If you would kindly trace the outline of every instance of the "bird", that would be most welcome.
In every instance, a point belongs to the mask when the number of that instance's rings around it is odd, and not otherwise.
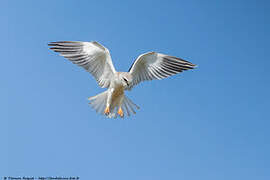
[[[68,59],[73,63],[81,67],[94,76],[98,84],[102,88],[107,88],[107,90],[94,96],[88,98],[90,104],[96,111],[96,112],[104,115],[109,118],[114,118],[128,116],[136,113],[135,108],[137,111],[140,107],[133,102],[125,95],[125,91],[131,89],[142,81],[158,80],[163,79],[187,70],[193,69],[197,66],[190,62],[177,57],[172,56],[156,52],[147,52],[139,56],[133,63],[127,72],[117,72],[114,67],[110,53],[108,49],[96,41],[90,41],[86,42],[82,41],[57,41],[48,43],[49,48],[55,52]]]

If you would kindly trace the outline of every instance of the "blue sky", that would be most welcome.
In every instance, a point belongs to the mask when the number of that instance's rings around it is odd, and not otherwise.
[[[2,1],[1,8],[2,36],[0,46],[2,50],[1,87],[0,139],[2,144],[0,151],[0,176],[78,176],[82,179],[105,180],[109,179],[122,180],[175,179],[196,180],[200,179],[211,180],[229,180],[249,179],[265,180],[270,178],[270,135],[269,94],[270,90],[269,79],[269,43],[270,39],[269,10],[269,2],[245,0],[211,1],[187,0],[177,1],[70,1]],[[199,65],[197,69],[180,74],[161,81],[144,82],[126,94],[141,108],[136,115],[124,120],[109,120],[98,114],[87,105],[87,98],[103,91],[96,83],[91,75],[48,49],[47,42],[60,40],[97,41],[109,48],[116,70],[126,71],[139,54],[149,51],[155,51],[183,58]]]

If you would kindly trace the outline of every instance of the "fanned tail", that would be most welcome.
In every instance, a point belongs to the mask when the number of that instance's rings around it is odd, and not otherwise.
[[[95,109],[97,113],[102,114],[104,113],[104,110],[106,106],[107,96],[108,98],[108,92],[106,91],[103,92],[95,96],[90,97],[87,99],[91,102],[88,103]]]
[[[129,116],[132,114],[130,113],[136,114],[136,113],[135,109],[139,109],[140,107],[131,101],[128,97],[124,95],[123,101],[122,104],[122,109],[124,110],[124,114],[128,114],[126,115]]]
[[[105,115],[109,118],[115,118],[119,115],[117,112],[117,111],[120,107],[121,106],[123,110],[124,116],[129,116],[132,114],[136,114],[135,109],[139,109],[139,106],[138,106],[130,100],[127,96],[123,95],[123,99],[122,101],[118,101],[121,99],[116,99],[116,101],[110,105],[110,109],[108,114],[105,114],[104,111],[105,110],[108,96],[108,90],[107,90],[95,96],[90,97],[87,99],[91,102],[88,103],[95,109],[97,113],[104,115]],[[122,115],[121,117],[123,117]]]

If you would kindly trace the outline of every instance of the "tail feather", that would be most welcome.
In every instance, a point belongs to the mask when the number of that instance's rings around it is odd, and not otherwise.
[[[95,112],[102,114],[105,108],[107,99],[107,91],[104,92],[92,97],[90,97],[87,99],[91,102],[88,103],[97,111]]]
[[[135,110],[134,109],[134,108],[139,109],[139,106],[138,106],[134,103],[126,96],[124,94],[123,105],[122,103],[123,107],[121,108],[123,108],[125,113],[129,116],[130,116],[131,112],[134,114],[136,114]]]
[[[126,96],[124,94],[123,100],[121,105],[119,103],[115,102],[111,104],[110,109],[110,113],[106,116],[109,118],[116,118],[118,114],[117,113],[118,108],[119,110],[119,106],[121,106],[123,110],[124,114],[125,115],[129,116],[133,113],[134,114],[136,114],[135,109],[139,109],[139,106],[138,106],[134,103]],[[108,96],[108,91],[106,91],[104,92],[92,97],[90,97],[87,99],[91,102],[88,103],[95,109],[97,113],[102,114],[104,115],[104,111],[106,107],[106,104]]]
[[[130,115],[128,108],[128,107],[125,101],[124,100],[123,105],[124,114],[127,114],[129,117]]]

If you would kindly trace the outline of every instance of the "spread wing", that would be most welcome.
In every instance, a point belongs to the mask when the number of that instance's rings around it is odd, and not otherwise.
[[[162,79],[181,72],[186,70],[193,69],[196,65],[182,59],[175,57],[166,55],[159,53],[153,52],[149,52],[139,56],[134,62],[131,67],[130,66],[129,72],[132,76],[132,80],[131,85],[129,89],[141,82],[147,80]]]
[[[89,42],[69,41],[61,41],[57,42],[53,42],[49,43],[50,49],[56,52],[60,53],[61,56],[63,56],[68,59],[73,63],[76,64],[92,74],[98,82],[99,85],[103,88],[108,88],[110,84],[111,78],[115,72],[116,72],[112,62],[110,54],[107,48],[96,42]]]

